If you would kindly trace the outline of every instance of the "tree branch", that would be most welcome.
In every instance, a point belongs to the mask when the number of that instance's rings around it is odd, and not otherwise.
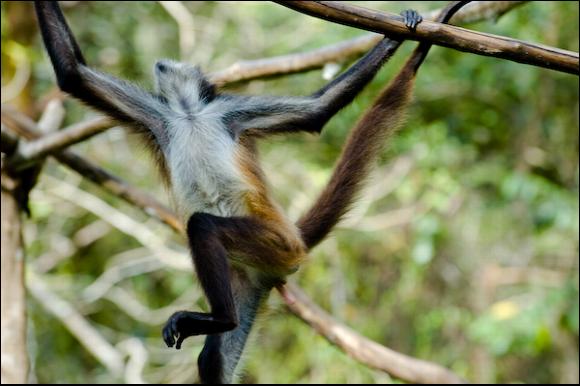
[[[435,364],[411,358],[395,352],[370,340],[359,335],[346,326],[336,321],[322,311],[303,293],[296,286],[279,288],[279,292],[287,303],[293,303],[288,307],[291,311],[311,325],[329,341],[365,365],[384,371],[406,381],[431,383],[439,379],[449,383],[456,383],[461,382],[460,378],[449,371]],[[111,193],[119,196],[126,201],[165,223],[175,230],[183,234],[183,229],[180,222],[175,214],[151,197],[126,183],[119,178],[101,169],[69,150],[65,150],[52,156]],[[20,126],[16,131],[27,138],[34,138],[39,134],[34,122],[11,107],[2,106],[2,119],[9,127]],[[329,329],[321,327],[321,323],[333,327]],[[426,377],[420,374],[425,371]],[[359,350],[354,349],[359,346]]]
[[[322,335],[332,344],[336,346],[356,360],[368,366],[385,372],[401,380],[411,383],[448,384],[461,384],[466,382],[449,370],[433,363],[410,357],[392,350],[365,337],[348,327],[338,322],[314,303],[296,286],[288,283],[285,287],[286,293],[283,298],[288,308],[296,315]]]
[[[258,78],[302,72],[321,67],[329,62],[343,60],[350,57],[359,56],[366,52],[384,37],[380,34],[371,33],[366,35],[305,52],[247,61],[239,61],[226,68],[209,75],[212,81],[221,85]],[[476,22],[492,18],[498,18],[512,9],[526,2],[524,1],[474,1],[460,10],[452,19],[455,23],[468,22]],[[438,8],[422,16],[427,20],[433,19],[442,11]]]
[[[554,70],[577,75],[580,73],[580,62],[579,53],[522,41],[501,36],[483,33],[449,25],[425,20],[418,25],[415,31],[410,31],[405,25],[401,16],[385,12],[365,8],[340,2],[326,1],[276,1],[282,5],[302,13],[326,20],[399,38],[422,41],[480,55],[494,57]]]
[[[1,236],[0,251],[0,283],[1,287],[0,296],[0,320],[1,342],[0,346],[1,358],[1,383],[25,384],[27,380],[29,364],[26,346],[27,315],[26,310],[26,294],[24,282],[25,270],[25,250],[23,241],[22,230],[21,210],[15,190],[19,184],[19,180],[10,175],[3,169],[1,175],[1,221],[0,232]]]
[[[37,139],[21,143],[10,162],[10,167],[14,170],[19,170],[25,168],[47,156],[47,155],[69,146],[83,141],[113,126],[112,122],[106,118],[100,117],[81,122],[68,127],[56,132],[41,136]]]

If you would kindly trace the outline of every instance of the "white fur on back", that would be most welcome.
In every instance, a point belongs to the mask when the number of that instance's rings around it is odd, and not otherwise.
[[[173,197],[179,213],[187,220],[194,212],[203,212],[221,216],[244,215],[243,197],[248,188],[236,162],[236,143],[222,123],[219,114],[213,109],[207,108],[188,116],[182,115],[173,120],[169,129],[170,140],[166,152],[166,157],[171,180]]]

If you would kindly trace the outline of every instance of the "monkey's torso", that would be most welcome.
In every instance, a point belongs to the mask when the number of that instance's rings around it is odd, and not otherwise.
[[[265,184],[265,179],[257,162],[252,139],[245,137],[234,139],[217,115],[202,113],[188,119],[175,120],[170,128],[171,138],[164,152],[168,169],[173,198],[178,211],[185,222],[195,213],[205,213],[223,217],[242,216],[252,216],[271,225],[281,239],[273,243],[282,249],[276,252],[289,254],[286,260],[292,265],[297,267],[306,256],[306,251],[298,229],[292,222],[288,220],[276,203],[271,200]],[[262,275],[254,276],[254,270],[242,265],[237,269],[243,269],[253,282],[259,282]],[[237,260],[234,253],[231,257],[234,264]],[[265,235],[256,234],[257,238]]]
[[[187,219],[195,212],[202,212],[224,217],[247,215],[247,209],[244,203],[244,197],[250,192],[251,188],[245,180],[239,166],[237,144],[218,119],[212,114],[205,115],[201,113],[192,117],[179,119],[172,122],[169,131],[171,138],[165,151],[165,155],[174,201],[180,215]]]
[[[234,138],[223,124],[219,115],[209,111],[205,113],[203,109],[200,113],[172,121],[169,131],[171,137],[164,153],[168,169],[173,199],[180,215],[186,220],[194,213],[202,212],[224,217],[253,215],[289,227],[295,233],[295,227],[286,219],[281,210],[270,198],[266,185],[265,178],[256,160],[252,142],[247,138]]]

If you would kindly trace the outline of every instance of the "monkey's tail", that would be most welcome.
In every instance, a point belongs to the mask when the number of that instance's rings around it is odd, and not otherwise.
[[[312,248],[325,238],[332,229],[342,218],[351,207],[354,200],[360,191],[365,180],[372,168],[374,162],[383,149],[385,141],[401,126],[404,120],[405,108],[410,102],[415,75],[431,47],[431,43],[421,43],[415,50],[398,74],[382,92],[371,108],[366,113],[357,124],[351,133],[343,150],[329,182],[312,207],[298,220],[297,225],[301,232],[304,241],[308,249]],[[457,1],[449,4],[440,14],[436,21],[447,22],[467,1]]]

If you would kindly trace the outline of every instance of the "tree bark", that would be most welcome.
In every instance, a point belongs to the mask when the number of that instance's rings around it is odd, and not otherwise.
[[[1,302],[0,310],[1,328],[1,383],[22,384],[26,383],[29,365],[27,356],[26,333],[26,297],[24,279],[24,254],[21,215],[18,203],[12,192],[17,182],[2,171],[1,210]]]

